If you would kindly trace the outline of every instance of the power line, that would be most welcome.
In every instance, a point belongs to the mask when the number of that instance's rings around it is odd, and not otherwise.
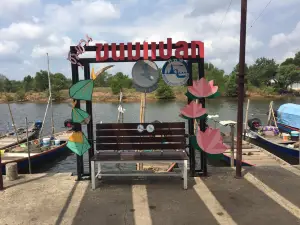
[[[258,16],[252,23],[248,29],[252,28],[253,26],[256,22],[262,15],[266,9],[270,4],[273,0],[270,0],[266,5],[259,15]]]
[[[222,20],[219,28],[217,32],[217,34],[218,34],[222,27],[224,21],[231,6],[232,2],[232,0],[230,0],[230,2],[228,6],[225,14]]]

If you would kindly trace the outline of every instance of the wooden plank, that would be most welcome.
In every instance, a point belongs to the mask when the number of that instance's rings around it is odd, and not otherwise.
[[[140,131],[134,130],[98,130],[96,131],[96,135],[97,137],[102,136],[148,136],[161,135],[165,135],[169,136],[176,135],[182,136],[185,135],[185,129],[178,129],[174,130],[155,130],[154,132],[150,133],[149,133],[146,131],[138,132]]]
[[[155,137],[151,136],[146,136],[134,137],[130,136],[124,137],[109,137],[105,136],[107,137],[97,137],[95,142],[100,144],[103,143],[137,143],[141,142],[152,143],[173,142],[178,143],[186,143],[186,137],[184,136],[168,136],[164,137],[162,136]]]
[[[144,161],[150,160],[148,161],[157,160],[157,161],[164,160],[186,160],[189,158],[188,157],[184,151],[171,151],[167,152],[162,152],[164,153],[158,152],[123,152],[119,153],[111,152],[102,152],[98,154],[97,154],[90,159],[93,161],[141,161],[146,160]]]
[[[168,123],[108,123],[96,124],[96,128],[97,130],[104,129],[137,129],[138,124],[139,125],[143,125],[145,129],[149,124],[153,125],[155,129],[170,128],[185,128],[185,123],[183,122],[172,122]]]
[[[129,143],[131,144],[96,144],[96,150],[143,150],[162,149],[185,149],[185,145],[184,143],[168,144],[148,144],[150,143],[144,144],[134,144]]]

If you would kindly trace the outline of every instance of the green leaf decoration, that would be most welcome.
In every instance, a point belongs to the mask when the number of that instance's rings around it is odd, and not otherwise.
[[[72,151],[78,155],[81,156],[91,148],[91,146],[88,141],[84,134],[80,131],[78,132],[74,132],[70,137],[68,141],[66,146]]]
[[[186,91],[188,92],[185,94],[189,100],[194,101],[192,100],[200,99],[198,98],[190,93],[191,92]]]
[[[186,120],[191,119],[196,119],[199,123],[199,120],[207,118],[208,114],[205,114],[201,116],[196,118],[194,118],[190,117],[192,118],[188,117],[185,116],[181,114],[179,115],[181,118],[188,119]]]
[[[211,99],[221,96],[221,94],[218,90],[216,93],[212,95],[207,97],[209,99]]]
[[[72,120],[74,123],[87,124],[90,122],[90,115],[85,111],[81,109],[77,108],[73,108],[72,111]]]
[[[91,79],[87,80],[82,80],[71,86],[71,87],[69,90],[69,94],[71,98],[78,100],[83,100],[90,101],[92,98],[92,96],[94,84],[93,80],[89,80]]]

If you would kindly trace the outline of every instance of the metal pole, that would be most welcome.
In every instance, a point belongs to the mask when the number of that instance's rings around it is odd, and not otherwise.
[[[47,60],[48,70],[48,74],[49,90],[50,105],[51,107],[51,123],[52,127],[51,132],[51,136],[53,136],[54,132],[54,125],[53,114],[52,99],[52,95],[51,80],[50,76],[49,61],[49,56],[47,52]]]
[[[28,161],[29,171],[30,175],[32,173],[31,169],[31,165],[30,152],[29,142],[28,131],[28,121],[26,116],[25,118],[26,131],[27,141],[27,145],[28,157]]]
[[[238,102],[237,123],[237,146],[236,167],[236,175],[237,179],[242,177],[242,144],[243,122],[243,111],[244,93],[244,89],[245,63],[245,59],[246,37],[246,32],[247,10],[247,0],[241,0],[241,12],[240,33],[240,45],[239,66],[238,87]]]
[[[189,144],[189,159],[190,175],[193,177],[195,177],[195,150],[191,144]],[[188,66],[189,80],[188,78],[187,84],[188,86],[192,86],[193,82],[192,75],[192,62],[190,59],[188,62]],[[188,132],[189,136],[190,136],[194,135],[194,120],[188,120]],[[188,104],[192,101],[189,99],[187,99],[188,103]]]

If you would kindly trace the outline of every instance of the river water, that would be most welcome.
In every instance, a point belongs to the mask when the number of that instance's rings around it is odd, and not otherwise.
[[[187,104],[184,102],[180,102],[171,101],[167,102],[148,102],[145,111],[146,117],[145,122],[151,122],[155,120],[159,120],[163,122],[168,122],[185,121],[178,116],[180,108]],[[27,117],[29,122],[33,122],[37,120],[43,120],[44,115],[46,108],[46,104],[27,103],[19,104],[14,103],[10,105],[15,123],[17,127],[25,125],[25,117]],[[236,121],[237,113],[237,99],[225,98],[218,98],[214,99],[206,100],[206,107],[209,115],[219,115],[219,120],[232,120]],[[94,124],[101,121],[109,123],[110,122],[116,122],[117,118],[117,103],[93,103],[93,116]],[[71,118],[71,107],[66,103],[62,103],[58,104],[53,104],[53,109],[55,132],[64,130],[63,125],[64,120]],[[250,104],[248,118],[256,117],[261,119],[261,121],[266,123],[268,107],[271,99],[251,99]],[[47,171],[56,172],[76,172],[76,156],[73,154],[64,159],[47,167]],[[138,122],[140,105],[139,103],[123,103],[124,107],[126,110],[124,116],[124,122]],[[8,125],[11,127],[12,121],[9,112],[7,104],[0,104],[0,132],[6,132]],[[290,102],[300,104],[300,98],[285,98],[287,99],[274,100],[274,108],[278,108],[281,104]],[[51,112],[49,109],[45,124],[43,134],[49,134],[51,125]],[[220,127],[221,131],[225,132],[229,132],[229,128],[225,127]],[[245,101],[244,108],[244,114],[245,116],[246,102]],[[82,109],[85,109],[85,104],[82,102]],[[213,126],[214,126],[214,122],[208,122]],[[87,153],[84,158],[87,162]]]

